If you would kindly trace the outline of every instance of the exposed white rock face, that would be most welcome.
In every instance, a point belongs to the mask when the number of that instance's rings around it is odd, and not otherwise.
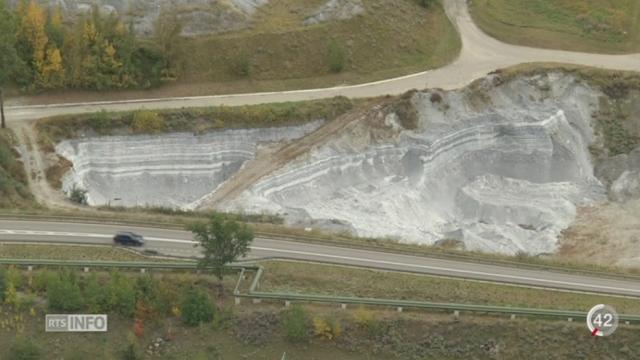
[[[351,133],[340,136],[278,172],[258,182],[238,198],[224,205],[227,210],[281,213],[293,224],[339,224],[361,236],[394,237],[404,241],[429,244],[447,238],[457,238],[469,249],[513,254],[521,251],[536,254],[554,252],[557,236],[574,218],[577,206],[605,199],[605,187],[594,177],[588,147],[594,136],[590,124],[592,112],[597,109],[599,93],[568,75],[552,74],[547,77],[520,78],[494,88],[492,78],[486,79],[481,89],[441,93],[442,101],[433,101],[430,92],[417,92],[411,99],[418,110],[419,126],[417,130],[404,130],[384,141],[371,142],[361,148],[370,136],[365,133],[358,137]],[[398,125],[391,115],[386,122],[390,132]]]
[[[228,130],[214,132],[199,136],[183,133],[154,136],[114,136],[64,141],[56,146],[56,152],[73,162],[73,170],[63,180],[63,190],[68,191],[75,186],[87,190],[89,205],[146,206],[159,206],[177,208],[188,208],[191,203],[213,191],[243,165],[245,161],[254,158],[259,144],[298,138],[316,129],[323,122],[315,121],[301,126],[289,127]]]
[[[633,199],[640,199],[640,170],[635,171],[625,171],[611,186],[610,196],[612,200],[620,202],[624,202]]]
[[[304,25],[312,25],[330,21],[341,20],[347,20],[364,13],[365,11],[362,0],[328,0],[324,5],[315,11],[313,15],[304,20]]]
[[[248,26],[256,9],[266,4],[269,0],[38,0],[42,4],[52,7],[59,7],[66,19],[72,19],[90,12],[93,6],[97,6],[100,11],[105,14],[115,14],[121,16],[125,22],[133,22],[134,30],[138,35],[149,36],[153,35],[155,24],[161,12],[176,13],[183,24],[182,36],[191,36],[224,32],[242,29]]]

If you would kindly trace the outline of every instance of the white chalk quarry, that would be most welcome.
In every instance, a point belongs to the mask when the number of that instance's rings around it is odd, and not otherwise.
[[[518,252],[549,253],[555,251],[558,234],[574,219],[577,204],[587,204],[604,198],[605,188],[593,175],[588,146],[592,141],[591,114],[598,106],[598,92],[568,76],[552,75],[547,77],[519,79],[495,88],[492,84],[493,78],[486,79],[482,89],[443,93],[441,101],[432,102],[430,92],[416,93],[412,100],[420,114],[418,130],[405,130],[385,142],[371,143],[364,151],[354,150],[361,140],[351,134],[336,138],[310,155],[263,179],[225,206],[229,210],[281,213],[292,223],[318,226],[342,224],[343,229],[352,231],[362,236],[381,237],[390,236],[404,241],[431,244],[446,237],[463,241],[467,249],[513,254]]]
[[[477,86],[450,92],[432,91],[416,92],[410,99],[417,112],[417,129],[402,129],[400,116],[393,113],[382,114],[383,121],[372,126],[368,118],[356,121],[322,145],[252,185],[239,196],[217,205],[219,209],[255,213],[283,214],[289,224],[349,231],[361,236],[397,238],[402,241],[429,244],[445,239],[456,239],[468,249],[514,254],[520,252],[535,254],[554,252],[559,233],[575,219],[576,207],[606,199],[606,187],[595,177],[588,148],[595,140],[591,125],[592,113],[598,109],[601,93],[569,75],[553,74],[531,77],[520,77],[501,84],[497,76],[489,76]],[[229,130],[197,137],[189,134],[166,135],[151,137],[116,137],[66,141],[57,147],[58,152],[73,162],[74,169],[65,180],[65,189],[75,185],[88,189],[90,205],[105,204],[117,197],[122,199],[117,205],[156,205],[189,208],[192,203],[212,192],[255,154],[258,143],[299,137],[320,125],[316,123],[301,127],[282,129]]]
[[[93,205],[136,206],[159,206],[177,208],[188,208],[191,203],[213,191],[243,165],[245,161],[254,158],[259,144],[299,138],[319,127],[323,121],[314,121],[301,126],[228,130],[214,132],[199,136],[183,133],[155,136],[119,136],[68,140],[57,145],[56,152],[73,162],[73,169],[63,178],[63,190],[68,191],[74,187],[88,190],[88,204]]]

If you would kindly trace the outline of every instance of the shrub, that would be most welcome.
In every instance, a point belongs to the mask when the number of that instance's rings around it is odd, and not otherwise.
[[[196,326],[202,323],[213,321],[214,311],[213,305],[211,302],[208,295],[204,291],[192,288],[185,295],[182,305],[182,318],[184,323],[189,326]]]
[[[8,356],[7,360],[36,360],[42,358],[42,354],[40,349],[32,340],[25,338],[19,338],[11,345]]]
[[[56,279],[56,274],[46,269],[45,270],[39,271],[35,274],[33,282],[33,290],[39,292],[43,292],[47,289],[48,285]]]
[[[295,305],[290,309],[284,312],[282,319],[282,323],[287,340],[294,342],[306,342],[309,338],[309,318],[305,309],[299,305]]]
[[[81,205],[86,205],[87,203],[87,190],[82,189],[78,188],[74,185],[72,189],[70,190],[68,194],[69,198],[71,201]]]
[[[110,127],[110,119],[108,113],[104,110],[102,110],[90,116],[88,120],[90,127],[95,131],[100,134],[105,134]]]
[[[334,339],[340,336],[341,332],[341,327],[339,321],[334,318],[320,317],[316,317],[313,321],[314,327],[314,331],[315,335],[330,340]]]
[[[81,291],[74,273],[69,271],[65,271],[60,273],[59,277],[50,283],[47,288],[47,299],[49,308],[53,310],[68,311],[74,311],[79,310],[83,307],[84,303],[82,296]]]
[[[129,342],[129,343],[122,352],[121,357],[121,359],[126,360],[137,360],[142,359],[142,357],[139,350],[137,345],[132,341]]]
[[[237,59],[236,61],[235,68],[235,72],[240,76],[246,77],[250,75],[252,66],[250,57],[245,54],[241,54]]]
[[[146,110],[142,110],[134,113],[132,123],[132,130],[136,133],[156,133],[164,130],[165,126],[164,121],[158,113]]]
[[[96,274],[92,273],[89,278],[85,288],[85,298],[87,307],[90,312],[95,313],[99,313],[104,312],[106,307],[107,289],[101,284],[99,282]]]
[[[6,290],[6,271],[4,267],[0,266],[0,301],[4,301],[4,294]]]
[[[354,320],[357,324],[366,328],[367,328],[372,324],[375,322],[375,317],[374,313],[368,310],[363,307],[360,307],[354,312],[353,316]]]
[[[117,312],[121,315],[128,317],[133,317],[136,309],[136,294],[134,286],[131,280],[123,276],[117,272],[113,272],[109,283],[107,287],[106,304],[106,308],[111,311]]]
[[[329,67],[332,72],[337,73],[341,72],[344,70],[346,63],[346,53],[343,47],[336,41],[332,40],[328,46],[328,51],[327,56]]]
[[[430,7],[434,2],[435,4],[435,0],[417,0],[419,5],[426,8]]]

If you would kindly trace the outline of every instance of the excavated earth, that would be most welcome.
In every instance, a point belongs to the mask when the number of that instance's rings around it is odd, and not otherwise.
[[[238,196],[221,199],[216,208],[231,211],[280,214],[292,225],[351,232],[360,236],[394,238],[402,241],[426,244],[453,242],[468,249],[513,254],[520,252],[542,254],[556,252],[562,232],[573,224],[578,211],[611,201],[631,201],[638,196],[639,150],[624,155],[624,164],[609,170],[600,164],[596,177],[592,152],[604,143],[594,121],[606,94],[569,74],[552,72],[544,75],[518,76],[505,81],[498,75],[491,75],[462,90],[452,91],[429,90],[411,93],[368,112],[280,168],[243,187]],[[65,180],[66,189],[75,185],[88,189],[91,204],[102,204],[117,196],[125,205],[148,204],[188,208],[228,179],[248,169],[241,165],[254,156],[261,142],[296,138],[316,128],[316,124],[300,128],[231,130],[199,137],[187,134],[126,138],[96,138],[68,141],[58,145],[58,152],[73,162],[74,169]]]
[[[157,136],[114,136],[62,141],[56,147],[56,152],[73,163],[73,167],[63,180],[63,191],[69,193],[73,188],[86,189],[88,205],[139,206],[158,206],[176,208],[189,208],[191,203],[212,192],[256,154],[259,149],[259,145],[298,138],[318,128],[323,122],[319,120],[300,126],[258,129],[237,129],[214,132],[203,135],[180,133]]]

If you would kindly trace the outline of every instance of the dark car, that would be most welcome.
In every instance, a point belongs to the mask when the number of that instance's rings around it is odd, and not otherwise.
[[[143,246],[145,242],[143,236],[136,234],[132,232],[120,232],[115,235],[113,239],[114,243],[127,246]]]

